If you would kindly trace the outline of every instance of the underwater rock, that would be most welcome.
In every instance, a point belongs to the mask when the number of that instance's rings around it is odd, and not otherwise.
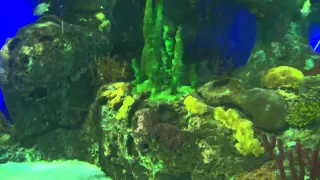
[[[120,86],[125,83],[118,82],[108,84],[101,87],[97,93],[97,97],[90,110],[89,117],[85,122],[81,131],[81,135],[85,141],[83,143],[85,146],[70,145],[67,152],[73,152],[77,153],[87,151],[85,144],[89,142],[92,146],[88,149],[92,157],[88,157],[90,162],[93,161],[100,166],[105,173],[113,178],[118,177],[125,179],[227,179],[244,171],[250,171],[256,167],[260,167],[263,163],[260,157],[244,156],[236,152],[233,134],[212,118],[212,113],[194,116],[189,114],[183,105],[183,98],[168,102],[158,102],[150,101],[147,94],[136,96],[132,96],[135,100],[135,103],[127,109],[127,114],[119,119],[115,118],[125,103],[126,97],[131,96],[131,84],[127,86]],[[52,132],[39,139],[37,144],[41,144],[41,146],[48,147],[53,150],[55,147],[48,144],[45,139],[61,139],[62,134]],[[70,140],[66,137],[65,140],[57,140],[66,145]],[[107,96],[105,95],[117,94],[120,96]],[[73,130],[67,132],[74,132],[71,136],[77,135]],[[210,173],[201,170],[210,169]],[[51,137],[56,134],[59,137]],[[58,149],[64,146],[57,146]],[[67,131],[61,129],[60,132]],[[55,151],[64,152],[62,150]],[[114,101],[117,101],[114,106]],[[236,79],[234,83],[237,84]],[[82,155],[79,157],[86,157]]]
[[[239,79],[229,78],[226,78],[228,77],[216,80],[207,83],[203,85],[197,89],[197,93],[201,95],[205,103],[209,105],[219,105],[228,103],[232,103],[236,102],[236,98],[238,98],[240,94],[244,93],[250,87],[246,87]]]
[[[13,39],[5,44],[9,51],[9,58],[2,60],[2,75],[6,77],[7,81],[1,82],[3,92],[6,103],[15,125],[15,139],[31,146],[36,142],[37,137],[42,136],[59,128],[78,128],[86,117],[90,106],[94,98],[96,87],[91,85],[93,77],[90,74],[90,66],[95,55],[88,52],[88,48],[98,50],[97,44],[106,44],[100,47],[106,52],[110,46],[107,33],[100,34],[94,33],[87,28],[78,26],[64,21],[63,27],[58,23],[50,20],[46,21],[42,20],[21,28]],[[49,141],[54,144],[58,144],[61,142],[55,141]],[[74,139],[74,144],[81,139]],[[77,76],[79,71],[81,71],[81,76]],[[61,136],[68,136],[67,133]],[[27,136],[33,138],[24,138]]]
[[[272,90],[268,90],[260,88],[255,88],[248,91],[238,99],[237,104],[247,115],[251,117],[251,120],[255,126],[265,130],[274,131],[279,130],[284,127],[286,123],[285,120],[286,111],[287,107],[285,98],[277,92]]]
[[[285,98],[275,91],[258,88],[251,89],[251,88],[241,82],[240,80],[234,79],[224,78],[226,79],[217,80],[209,82],[197,89],[197,93],[201,95],[203,99],[206,104],[214,106],[216,105],[227,104],[236,106],[243,110],[251,119],[255,126],[265,130],[278,130],[285,125],[286,103]]]
[[[17,144],[10,144],[6,145],[1,145],[0,148],[0,164],[2,164],[8,162],[23,162],[38,161],[43,159],[40,151],[33,148],[28,149],[24,148]]]
[[[62,128],[58,128],[53,131],[46,134],[38,138],[35,147],[41,150],[42,157],[47,160],[60,159],[73,159],[84,160],[88,162],[94,162],[93,159],[98,155],[89,149],[93,149],[98,146],[97,143],[94,143],[87,140],[78,140],[79,137],[86,138],[86,134],[77,129],[71,130]],[[52,143],[54,142],[60,142],[58,143]]]
[[[261,168],[253,170],[254,171],[249,172],[245,172],[240,174],[236,179],[237,180],[256,180],[260,179],[269,180],[277,180],[277,176],[275,171],[277,170],[277,166],[275,162],[274,161],[270,161],[270,162],[265,163]]]
[[[8,142],[11,137],[11,135],[9,134],[0,134],[0,145],[2,145]]]

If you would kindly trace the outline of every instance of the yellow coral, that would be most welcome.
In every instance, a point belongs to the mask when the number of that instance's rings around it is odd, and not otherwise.
[[[236,130],[239,125],[241,117],[239,115],[235,110],[231,109],[229,109],[226,111],[221,107],[216,107],[214,110],[214,117],[217,121],[218,120],[229,129]]]
[[[115,120],[118,120],[126,118],[128,116],[128,112],[130,108],[134,102],[135,101],[133,97],[129,96],[127,96],[124,100],[122,105],[118,111],[118,112],[115,118],[117,119]]]
[[[234,110],[229,108],[226,112],[222,107],[218,107],[214,109],[214,118],[219,121],[223,123],[226,127],[235,131],[234,137],[237,139],[236,148],[241,154],[246,155],[250,154],[251,153],[255,155],[256,156],[258,156],[264,153],[264,149],[261,145],[261,144],[254,136],[254,132],[252,126],[252,122],[246,119],[241,118],[238,113]]]
[[[254,154],[255,156],[259,156],[259,155],[264,153],[264,148],[262,147],[260,142],[255,138],[254,137],[254,132],[252,126],[252,122],[248,120],[243,120],[243,121],[239,123],[239,127],[237,128],[235,133],[234,136],[237,139],[238,143],[236,143],[236,148],[240,153],[244,155],[248,155],[250,153]]]
[[[320,118],[320,102],[316,101],[306,101],[300,100],[291,106],[287,115],[285,119],[288,124],[293,125],[299,127],[304,127],[308,125],[318,118]]]
[[[290,92],[280,89],[278,89],[277,92],[281,95],[287,100],[296,99],[298,97],[294,92]]]
[[[263,87],[270,88],[290,88],[296,90],[297,90],[303,85],[304,81],[304,76],[302,72],[292,67],[286,66],[279,66],[271,69],[267,71],[267,72],[263,77],[261,83]]]
[[[201,102],[196,98],[193,98],[195,97],[189,95],[189,96],[186,97],[184,101],[185,108],[186,108],[188,112],[194,115],[201,115],[207,112],[208,112],[208,106],[205,104]]]
[[[104,96],[111,101],[108,102],[108,104],[110,108],[114,108],[116,104],[119,104],[121,102],[122,98],[127,90],[128,90],[128,85],[127,83],[119,82],[118,83],[114,83],[110,85],[108,89],[101,94],[101,96]]]

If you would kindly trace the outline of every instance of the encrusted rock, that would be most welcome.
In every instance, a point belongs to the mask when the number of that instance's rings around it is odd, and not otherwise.
[[[233,103],[236,101],[235,98],[238,98],[239,95],[245,92],[247,88],[240,80],[231,78],[225,78],[223,79],[215,80],[207,83],[200,87],[197,91],[203,98],[204,102],[209,105],[218,105],[226,103]]]
[[[250,90],[249,90],[238,99],[237,104],[247,115],[251,117],[251,119],[255,126],[263,129],[272,131],[281,129],[286,123],[285,118],[287,107],[285,98],[277,92],[272,90],[268,90],[260,88],[255,88]]]
[[[1,83],[4,96],[6,103],[15,125],[17,139],[21,140],[25,143],[34,143],[37,136],[45,134],[59,128],[68,128],[79,127],[86,117],[90,106],[94,98],[96,87],[91,86],[94,77],[90,75],[90,64],[94,59],[94,55],[86,53],[89,48],[96,48],[96,43],[107,43],[103,50],[107,50],[108,41],[107,34],[102,35],[94,34],[86,27],[81,27],[64,21],[62,28],[59,17],[51,18],[53,17],[42,18],[33,24],[28,25],[20,29],[14,37],[6,43],[4,48],[6,57],[2,62],[1,67]],[[33,138],[25,139],[23,138],[31,136]]]
[[[226,78],[221,80],[213,81],[207,83],[201,87],[197,91],[203,98],[205,102],[209,105],[218,106],[216,105],[230,104],[239,107],[244,113],[250,117],[255,126],[267,130],[278,130],[285,126],[286,102],[285,98],[277,92],[273,90],[268,90],[260,88],[255,88],[251,89],[243,84],[240,80],[234,79],[230,79]]]

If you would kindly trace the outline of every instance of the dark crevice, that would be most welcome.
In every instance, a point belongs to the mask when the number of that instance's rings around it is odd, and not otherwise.
[[[42,37],[38,40],[41,42],[47,41],[51,42],[55,39],[51,36],[40,36]]]
[[[216,87],[214,88],[224,86],[230,83],[231,79],[228,77],[224,77],[224,78],[217,80],[212,83],[212,87]]]
[[[129,155],[132,156],[133,155],[133,151],[134,141],[133,137],[129,135],[126,143],[127,150]]]
[[[17,38],[13,38],[9,44],[8,45],[9,52],[11,52],[22,42],[20,38],[18,36]]]
[[[47,89],[44,87],[38,87],[36,88],[32,91],[29,93],[28,92],[28,97],[34,99],[41,99],[46,97],[47,95]]]

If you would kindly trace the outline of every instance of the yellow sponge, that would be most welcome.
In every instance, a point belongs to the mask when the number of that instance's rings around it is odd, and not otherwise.
[[[118,112],[115,118],[116,118],[116,120],[124,119],[127,118],[128,114],[128,112],[130,108],[134,102],[135,101],[133,97],[129,96],[125,96],[127,97],[125,98],[122,105],[118,111]]]
[[[234,136],[237,139],[236,148],[241,154],[246,155],[250,154],[251,153],[255,155],[255,156],[259,156],[259,155],[264,153],[264,149],[261,145],[261,144],[254,136],[254,132],[252,126],[252,122],[248,120],[245,120],[240,123],[239,122],[239,127],[237,128],[235,133]]]
[[[261,144],[254,136],[254,132],[252,126],[252,122],[246,119],[241,118],[239,114],[234,110],[229,108],[226,112],[222,107],[216,107],[214,110],[214,118],[224,124],[226,127],[235,131],[234,136],[237,139],[236,148],[242,155],[247,155],[251,153],[255,155],[256,156],[258,156],[264,153],[264,149],[261,145]]]
[[[110,108],[114,108],[117,104],[121,103],[122,98],[128,90],[128,83],[118,82],[116,83],[111,84],[107,87],[109,88],[103,92],[102,92],[101,96],[105,96],[109,101],[108,104]]]
[[[194,115],[201,115],[207,112],[208,112],[208,106],[205,104],[201,102],[196,98],[192,96],[191,97],[190,95],[186,97],[184,101],[185,108],[186,108],[188,112]]]

